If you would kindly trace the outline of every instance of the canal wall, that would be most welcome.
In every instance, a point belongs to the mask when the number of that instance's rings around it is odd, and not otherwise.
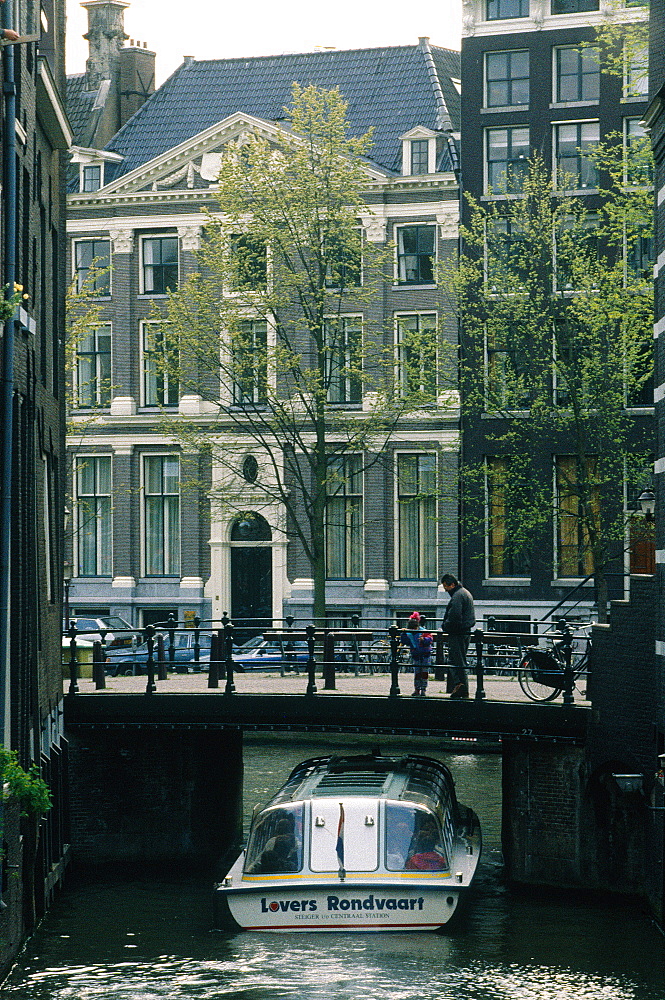
[[[663,791],[656,777],[658,753],[662,753],[661,684],[655,654],[654,624],[657,595],[653,577],[636,577],[631,582],[631,600],[611,603],[610,625],[595,627],[588,696],[592,703],[592,717],[585,746],[549,745],[541,741],[503,740],[503,811],[502,834],[504,861],[509,879],[520,883],[596,890],[642,897],[662,923],[665,916],[663,897]],[[623,788],[616,775],[634,775],[630,788]]]
[[[87,732],[83,729],[70,734],[70,807],[73,855],[77,862],[85,864],[125,863],[130,865],[175,864],[215,867],[234,844],[242,839],[242,734],[238,731],[116,727]]]

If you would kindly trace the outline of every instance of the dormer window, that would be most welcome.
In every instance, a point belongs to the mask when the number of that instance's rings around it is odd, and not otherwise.
[[[102,182],[103,164],[87,164],[82,166],[81,171],[81,177],[80,190],[83,192],[94,192],[99,190],[102,186]]]
[[[422,127],[417,127],[402,137],[402,175],[407,176],[415,176],[428,174],[436,172],[436,133],[429,129]]]

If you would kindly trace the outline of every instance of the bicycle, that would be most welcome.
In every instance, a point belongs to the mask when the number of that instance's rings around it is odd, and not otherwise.
[[[536,647],[529,647],[523,653],[518,672],[518,678],[521,689],[530,700],[544,702],[552,701],[564,691],[565,649],[565,640],[561,639],[552,643],[551,649],[540,649]],[[579,678],[586,675],[591,651],[591,639],[586,635],[573,640],[571,655],[571,666],[573,674],[573,687],[575,687]],[[580,649],[577,644],[580,640],[584,642],[584,648]]]

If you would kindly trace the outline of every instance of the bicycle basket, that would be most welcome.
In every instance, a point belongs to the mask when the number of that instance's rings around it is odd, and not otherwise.
[[[537,683],[554,688],[562,688],[564,677],[563,666],[560,661],[555,658],[550,651],[531,648],[526,654],[524,660],[525,664],[530,667],[533,680]]]

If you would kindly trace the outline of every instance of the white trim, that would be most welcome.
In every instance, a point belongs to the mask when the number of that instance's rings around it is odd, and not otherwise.
[[[661,657],[665,657],[665,642],[660,640],[656,640],[655,645],[655,649],[656,655]]]
[[[665,333],[665,314],[654,324],[654,336],[657,337],[664,333]]]
[[[665,396],[665,383],[662,383],[654,389],[654,403],[660,402]]]
[[[663,474],[665,471],[665,458],[658,458],[654,463],[654,474]]]
[[[655,560],[656,564],[660,565],[665,564],[665,549],[657,549],[655,553]]]

